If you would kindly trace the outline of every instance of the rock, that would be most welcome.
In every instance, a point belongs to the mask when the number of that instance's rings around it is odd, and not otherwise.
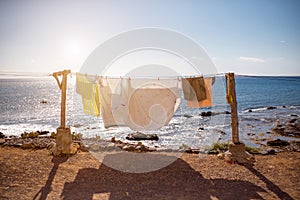
[[[267,151],[269,155],[275,155],[276,153],[277,152],[273,149],[268,149]]]
[[[190,115],[184,114],[183,116],[187,118],[190,118],[194,116]]]
[[[289,116],[294,117],[298,117],[298,115],[296,114],[292,114]]]
[[[214,114],[210,111],[206,111],[208,112],[202,112],[201,111],[200,116],[212,116]]]
[[[288,122],[290,123],[294,123],[299,119],[295,118],[293,119],[292,119]]]
[[[142,140],[155,140],[155,141],[159,140],[158,136],[155,134],[146,134],[139,132],[135,132],[137,133],[128,134],[128,136],[126,136],[126,139],[129,140],[133,140],[137,141]]]
[[[132,145],[126,144],[128,145],[123,146],[122,150],[127,151],[134,151],[135,149],[136,148]]]
[[[136,146],[135,149],[137,151],[143,152],[147,152],[149,150],[143,145],[138,145],[140,146]]]
[[[41,100],[40,103],[42,104],[46,104],[48,102],[45,100]]]
[[[275,150],[270,148],[270,149],[265,150],[260,153],[263,155],[275,155],[276,153],[276,151]]]
[[[252,112],[251,108],[250,110],[249,108],[248,112]]]
[[[224,159],[225,155],[222,153],[220,153],[216,156],[220,159]]]
[[[36,132],[40,134],[38,135],[45,135],[51,132],[47,131],[38,131]]]
[[[218,154],[220,152],[218,150],[212,149],[207,152],[209,154]]]
[[[116,142],[116,141],[115,137],[112,137],[111,140],[111,142]]]
[[[0,145],[4,144],[6,141],[5,139],[1,138],[0,141]]]
[[[224,114],[231,114],[231,112],[227,111],[225,111]]]
[[[6,138],[6,137],[1,131],[0,134],[0,139]]]
[[[270,110],[275,109],[277,108],[273,106],[269,106],[268,108],[267,106],[267,110]]]
[[[204,128],[203,127],[199,127],[198,130],[199,131],[204,130]]]
[[[274,140],[272,140],[267,142],[267,145],[270,146],[285,146],[289,145],[289,142],[284,140],[278,139]]]

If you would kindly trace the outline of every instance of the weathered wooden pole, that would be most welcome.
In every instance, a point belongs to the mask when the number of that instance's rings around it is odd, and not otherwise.
[[[56,80],[59,87],[61,91],[61,110],[60,127],[57,128],[56,145],[54,155],[65,154],[75,154],[77,149],[72,145],[72,137],[71,133],[70,128],[66,126],[66,100],[67,80],[67,76],[72,72],[69,70],[63,70],[65,71],[61,71],[53,73],[53,75]],[[61,83],[59,80],[58,76],[62,76],[62,78]]]
[[[62,71],[53,73],[53,75],[57,82],[61,91],[61,121],[60,126],[61,128],[65,128],[66,126],[65,120],[66,118],[66,98],[67,80],[67,76],[72,72],[69,70],[66,70]],[[58,76],[62,76],[62,78],[61,82],[59,81]]]
[[[226,95],[227,101],[230,105],[231,111],[231,118],[232,136],[232,141],[234,144],[238,144],[240,143],[239,138],[238,119],[237,104],[236,95],[235,84],[235,80],[234,73],[228,73],[227,75],[226,73],[227,81],[227,93]]]
[[[245,150],[245,144],[241,142],[240,143],[239,136],[238,121],[237,102],[236,97],[235,82],[235,78],[234,73],[227,73],[226,76],[226,98],[228,103],[229,103],[231,110],[231,117],[232,137],[232,142],[229,146],[229,150],[225,153],[225,160],[232,162],[245,163],[254,161],[253,157],[248,153]]]

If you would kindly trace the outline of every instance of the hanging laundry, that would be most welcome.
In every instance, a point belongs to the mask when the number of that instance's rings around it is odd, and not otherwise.
[[[188,107],[193,108],[199,108],[204,107],[211,106],[213,105],[212,98],[212,85],[213,79],[211,78],[204,78],[204,86],[206,95],[206,99],[199,100],[195,98],[192,100],[187,101],[187,103]]]
[[[184,99],[189,101],[193,101],[196,96],[197,101],[201,101],[207,98],[206,95],[206,91],[205,87],[204,78],[202,77],[195,77],[193,78],[188,78],[182,79],[182,86],[184,94]]]
[[[162,84],[154,84],[159,80],[144,80],[140,79],[136,80],[124,79],[102,79],[100,85],[101,113],[105,128],[116,126],[127,126],[134,130],[154,130],[168,124],[174,114],[179,106],[180,102],[180,93],[178,87],[178,80],[166,81],[158,81]],[[134,86],[132,86],[132,81]],[[174,88],[169,88],[171,86]]]
[[[130,81],[127,79],[114,79],[104,78],[100,80],[100,91],[101,109],[101,113],[103,121],[105,128],[107,128],[117,126],[126,126],[125,120],[128,116],[128,102],[128,96],[130,93],[131,89],[130,85]]]
[[[97,83],[91,83],[88,78],[87,75],[76,73],[76,92],[81,95],[84,113],[91,115],[98,116],[100,115],[100,105],[99,88]]]
[[[141,131],[144,130],[155,130],[161,128],[169,123],[180,104],[180,93],[178,87],[169,88],[172,81],[165,82],[162,80],[155,83],[149,82],[141,87],[135,89],[130,96],[129,103],[128,111],[129,116],[127,119],[127,125],[133,130]],[[173,80],[173,85],[178,85],[177,80]]]

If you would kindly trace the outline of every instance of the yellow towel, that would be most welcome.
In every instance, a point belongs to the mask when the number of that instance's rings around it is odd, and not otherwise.
[[[82,97],[82,101],[84,113],[91,115],[98,116],[100,115],[100,104],[99,89],[98,84],[94,83],[90,83],[90,82],[87,77],[87,76],[82,74],[76,73],[76,92],[80,94]]]

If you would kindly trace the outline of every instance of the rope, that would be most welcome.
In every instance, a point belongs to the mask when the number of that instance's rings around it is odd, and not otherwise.
[[[299,76],[269,76],[261,75],[263,76],[255,75],[235,74],[236,78],[241,77],[253,78],[260,79],[278,80],[287,81],[300,82]],[[22,72],[4,71],[0,72],[0,77],[2,76],[29,77],[45,77],[52,76],[52,73],[32,72]],[[126,76],[127,77],[114,76],[100,76],[98,77],[104,78],[115,79],[124,78],[145,79],[173,79],[190,78],[199,76],[200,75],[197,75],[193,76],[157,76],[159,77],[147,76],[132,77]],[[224,73],[210,74],[205,74],[202,76],[207,77],[223,76],[227,73],[222,72]],[[79,72],[72,72],[71,75],[77,75],[75,74]],[[99,75],[94,75],[96,76],[98,76]],[[92,76],[94,76],[93,75],[89,75]],[[85,74],[88,75],[90,74]]]

